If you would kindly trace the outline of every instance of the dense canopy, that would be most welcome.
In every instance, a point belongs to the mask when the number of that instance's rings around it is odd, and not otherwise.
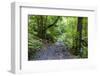
[[[42,52],[44,48],[47,48],[46,52],[47,51],[49,51],[47,55],[49,56],[50,52],[50,51],[54,50],[55,52],[56,44],[62,45],[61,44],[63,45],[63,48],[57,51],[65,50],[64,51],[65,53],[69,52],[71,56],[71,57],[68,58],[87,58],[88,56],[88,18],[86,17],[67,16],[53,16],[37,15],[29,15],[28,18],[28,58],[29,60],[33,60],[40,59],[35,56],[38,55],[38,57],[43,57],[41,56],[40,56],[36,53],[41,53],[42,56],[43,54],[43,52]],[[53,52],[52,55],[52,60],[53,58],[55,59],[59,59],[61,57],[62,60],[63,58],[67,59],[67,56],[63,56],[62,58],[60,53],[59,55],[59,57],[55,56],[56,54],[53,55]],[[45,57],[44,59],[50,59],[51,57],[47,57],[47,58]],[[52,47],[52,49],[48,48],[51,47]],[[60,48],[60,47],[56,47],[58,48]],[[45,53],[44,53],[45,55],[47,54]],[[61,53],[63,52],[59,52]],[[64,49],[65,48],[67,49]]]

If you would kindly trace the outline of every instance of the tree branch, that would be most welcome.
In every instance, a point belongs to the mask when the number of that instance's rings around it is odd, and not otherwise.
[[[59,15],[56,20],[45,29],[44,28],[45,31],[49,28],[55,25],[58,21],[60,17]]]
[[[50,25],[46,28],[49,28],[56,24],[58,21],[60,17],[59,15],[56,20]]]

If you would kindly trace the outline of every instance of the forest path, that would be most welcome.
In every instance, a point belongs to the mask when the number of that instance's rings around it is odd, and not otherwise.
[[[36,53],[34,59],[37,60],[46,60],[59,59],[67,59],[76,58],[74,56],[69,53],[68,48],[66,48],[66,46],[62,43],[56,43],[54,44],[48,45],[45,47],[44,47]]]

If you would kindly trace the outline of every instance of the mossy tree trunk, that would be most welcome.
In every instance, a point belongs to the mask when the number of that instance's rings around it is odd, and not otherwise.
[[[77,33],[76,44],[76,50],[75,54],[78,55],[80,54],[82,47],[81,43],[82,39],[82,20],[83,18],[82,17],[78,17],[77,29]]]

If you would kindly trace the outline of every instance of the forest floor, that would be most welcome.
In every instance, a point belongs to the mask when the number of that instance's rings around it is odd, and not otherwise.
[[[71,54],[70,53],[67,47],[62,43],[55,42],[57,43],[46,45],[46,46],[42,48],[37,52],[36,53],[34,57],[35,58],[31,60],[47,60],[60,59],[74,59],[78,57],[74,56]]]

